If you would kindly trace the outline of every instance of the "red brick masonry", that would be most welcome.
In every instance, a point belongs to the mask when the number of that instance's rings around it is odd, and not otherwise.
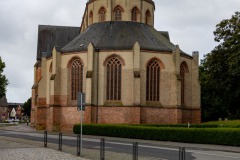
[[[96,107],[90,106],[86,106],[86,110],[83,112],[84,116],[84,123],[92,123],[115,124],[171,124],[188,123],[186,122],[195,123],[201,123],[201,110],[186,110],[175,108],[146,107],[110,107],[102,106]],[[74,124],[80,123],[81,113],[82,112],[78,111],[76,106],[72,107],[67,106],[63,107],[59,105],[53,105],[55,106],[43,107],[37,107],[37,115],[35,121],[36,129],[40,130],[44,130],[44,129],[52,131],[72,131]]]

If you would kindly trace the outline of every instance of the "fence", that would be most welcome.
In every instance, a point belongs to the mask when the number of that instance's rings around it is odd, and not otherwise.
[[[99,141],[98,146],[100,146],[96,148],[99,148],[99,156],[95,155],[95,157],[96,159],[105,160],[106,158],[111,159],[113,158],[106,157],[108,156],[104,153],[106,152],[106,141],[105,138],[101,138]],[[132,156],[132,158],[130,158],[131,156],[126,157],[123,159],[127,160],[126,159],[138,160],[139,158],[139,143],[137,142],[133,142],[132,145],[132,149],[130,149],[131,144],[127,144],[129,145],[129,149],[127,149]],[[75,146],[77,150],[76,155],[78,156],[82,156],[83,154],[81,143],[80,144],[81,139],[80,135],[77,135],[77,139],[74,141],[77,141],[76,146]],[[184,147],[180,147],[179,150],[178,159],[176,156],[175,159],[183,160],[186,160],[186,152]],[[58,150],[60,151],[64,150],[63,145],[63,138],[62,133],[59,133],[58,140]],[[44,147],[48,147],[48,135],[46,130],[44,133]],[[88,157],[85,154],[86,158]],[[107,142],[107,143],[111,143],[109,142]],[[140,146],[143,147],[145,146]],[[159,154],[161,154],[160,152]],[[130,151],[131,150],[133,151]]]

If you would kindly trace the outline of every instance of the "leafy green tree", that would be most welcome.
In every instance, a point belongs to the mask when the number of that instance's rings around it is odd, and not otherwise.
[[[0,98],[4,96],[5,96],[6,92],[6,86],[8,85],[8,81],[5,75],[3,75],[4,67],[5,69],[5,64],[2,60],[0,56]]]
[[[237,12],[229,19],[224,20],[217,24],[216,29],[214,33],[215,37],[215,41],[220,43],[211,53],[207,54],[201,62],[200,69],[200,80],[202,89],[201,93],[202,98],[201,102],[203,114],[203,121],[211,120],[215,120],[218,118],[240,118],[240,24],[239,20],[240,16],[240,12]]]
[[[23,105],[24,113],[25,111],[25,116],[28,115],[26,116],[30,117],[31,109],[31,98],[29,98]]]

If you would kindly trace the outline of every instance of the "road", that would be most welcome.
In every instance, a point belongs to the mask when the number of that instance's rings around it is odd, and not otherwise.
[[[158,160],[178,160],[179,154],[179,148],[173,147],[164,147],[153,144],[148,143],[144,144],[145,143],[139,143],[138,150],[139,156],[147,159]],[[214,150],[199,149],[195,150],[186,148],[186,160],[240,160],[240,153],[227,152],[223,152]],[[106,152],[110,151],[112,152],[132,154],[133,147],[131,142],[127,142],[119,140],[111,140],[111,141],[106,139],[106,145],[105,143]],[[43,142],[43,134],[37,133],[27,133],[12,131],[8,131],[0,130],[0,136],[11,137],[29,140],[34,141],[38,141]],[[88,138],[83,138],[83,148],[97,150],[99,150],[100,143],[100,139]],[[69,136],[63,135],[62,140],[63,138],[63,146],[70,146],[74,147],[77,145],[76,136]],[[48,135],[48,143],[58,144],[58,135]]]

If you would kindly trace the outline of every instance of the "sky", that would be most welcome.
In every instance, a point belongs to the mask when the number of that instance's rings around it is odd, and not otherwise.
[[[6,67],[3,74],[5,74],[9,81],[9,85],[7,87],[7,96],[8,102],[23,103],[31,96],[31,87],[33,86],[34,64],[36,63],[37,41],[38,25],[49,25],[72,26],[80,26],[83,14],[87,0],[0,0],[0,55],[5,63]],[[177,45],[178,44],[183,51],[191,55],[193,51],[199,51],[201,60],[205,54],[211,52],[218,44],[214,42],[214,37],[213,32],[216,26],[221,20],[230,18],[235,12],[240,10],[240,0],[154,0],[156,8],[155,13],[155,29],[162,31],[168,31],[172,42]]]

